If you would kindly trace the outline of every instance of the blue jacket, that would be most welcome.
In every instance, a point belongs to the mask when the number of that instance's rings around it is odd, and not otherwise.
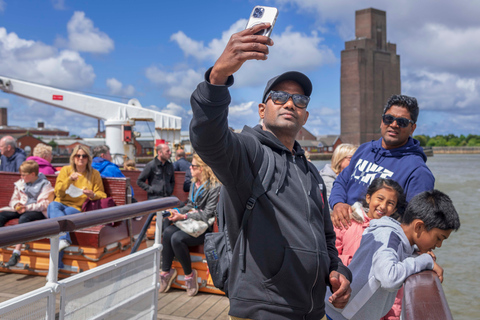
[[[101,176],[104,177],[125,177],[123,173],[122,173],[117,165],[107,160],[100,157],[94,157],[92,161],[92,167],[100,172]]]
[[[421,192],[433,189],[435,180],[432,173],[426,165],[427,158],[422,149],[418,141],[410,137],[404,146],[395,149],[387,150],[382,147],[382,139],[365,143],[360,146],[353,156],[349,166],[342,171],[334,182],[329,201],[331,209],[337,203],[341,202],[351,205],[356,202],[364,199],[368,187],[373,180],[378,177],[393,179],[402,186],[406,195],[407,201],[417,194]]]
[[[118,177],[122,178],[125,177],[117,165],[107,160],[100,157],[95,157],[92,161],[92,167],[98,171],[100,172],[102,178],[107,177]],[[134,197],[134,192],[132,187],[130,186],[132,197]]]
[[[25,151],[19,148],[16,148],[15,152],[12,156],[7,158],[5,155],[1,155],[0,171],[15,172],[19,172],[19,168],[22,163],[26,160],[26,156]]]

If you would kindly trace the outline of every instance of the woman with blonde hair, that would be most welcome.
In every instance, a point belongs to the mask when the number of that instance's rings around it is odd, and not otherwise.
[[[327,190],[327,200],[329,198],[333,184],[339,174],[348,166],[353,155],[357,149],[357,147],[351,144],[344,143],[337,146],[335,150],[332,155],[331,164],[326,164],[322,170],[320,170],[320,174],[326,186]]]
[[[35,147],[33,151],[33,156],[28,157],[26,160],[33,160],[39,164],[39,172],[45,174],[55,174],[56,172],[55,168],[52,166],[51,162],[53,158],[52,153],[52,147],[43,143],[38,143]]]
[[[196,237],[181,230],[177,225],[173,224],[165,228],[163,235],[162,268],[160,275],[160,287],[159,292],[167,292],[171,285],[177,274],[176,270],[172,268],[172,263],[175,256],[181,264],[185,275],[185,282],[187,289],[187,295],[192,296],[196,295],[198,291],[197,271],[192,269],[190,256],[189,247],[199,245],[204,243],[205,233],[212,231],[212,226],[215,219],[216,209],[220,188],[220,182],[214,174],[209,166],[206,165],[197,154],[194,154],[190,168],[192,175],[192,183],[186,204],[182,207],[169,210],[171,215],[168,219],[172,222],[176,222],[191,219],[205,222],[208,226],[207,230]]]
[[[82,205],[87,199],[96,200],[106,198],[106,194],[104,190],[102,179],[99,172],[92,168],[92,158],[90,154],[89,148],[83,145],[77,145],[73,150],[70,159],[70,165],[62,167],[55,184],[55,191],[56,199],[48,206],[47,213],[49,218],[59,217],[73,214],[81,212]],[[63,250],[71,244],[71,241],[69,233],[60,236],[60,240],[59,251]]]

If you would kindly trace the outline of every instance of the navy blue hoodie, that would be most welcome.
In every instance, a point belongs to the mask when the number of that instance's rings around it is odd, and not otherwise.
[[[435,180],[432,173],[426,165],[427,158],[422,149],[418,141],[410,137],[405,145],[395,149],[387,150],[382,147],[382,137],[378,140],[365,143],[360,146],[353,156],[349,166],[342,171],[334,182],[329,201],[331,208],[339,202],[351,205],[356,202],[364,199],[369,185],[377,177],[393,179],[402,186],[406,195],[407,201],[417,194],[421,192],[433,189]]]

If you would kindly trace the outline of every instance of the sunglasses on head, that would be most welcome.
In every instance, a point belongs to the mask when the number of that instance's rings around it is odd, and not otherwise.
[[[307,108],[310,98],[308,96],[300,94],[290,94],[286,92],[282,91],[273,91],[273,90],[268,93],[264,102],[264,103],[268,100],[269,96],[275,104],[285,104],[291,97],[294,104],[297,108],[303,109]]]
[[[85,155],[77,154],[76,153],[75,158],[80,158],[85,159],[83,158],[88,158],[88,155]]]
[[[389,114],[385,114],[382,116],[383,122],[386,125],[390,125],[395,121],[396,121],[398,126],[402,128],[406,128],[410,123],[413,124],[415,124],[415,122],[409,119],[401,117],[398,118],[393,116]]]

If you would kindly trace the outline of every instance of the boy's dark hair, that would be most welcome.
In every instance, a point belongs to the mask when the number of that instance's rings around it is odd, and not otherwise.
[[[22,163],[19,168],[19,172],[29,174],[33,172],[34,174],[35,172],[35,176],[38,176],[39,170],[39,166],[37,162],[32,160],[27,160]]]
[[[460,222],[458,214],[449,196],[438,190],[432,190],[430,191],[425,191],[413,197],[409,203],[403,216],[401,222],[407,225],[411,224],[415,219],[419,219],[423,221],[426,227],[427,231],[436,228],[443,230],[458,230],[460,226]]]
[[[383,114],[384,114],[393,106],[397,106],[406,108],[409,111],[411,119],[416,124],[419,113],[419,109],[416,98],[407,96],[405,95],[392,95],[388,101],[386,106],[384,108]]]
[[[375,178],[369,186],[366,195],[370,195],[370,197],[376,192],[380,189],[387,188],[391,189],[396,192],[397,196],[397,204],[396,206],[397,210],[391,217],[397,220],[400,220],[400,218],[403,214],[406,206],[406,199],[403,188],[395,181],[391,179],[382,178],[378,177],[380,178]],[[362,199],[362,203],[364,207],[368,207],[368,204],[366,202],[366,196]]]

